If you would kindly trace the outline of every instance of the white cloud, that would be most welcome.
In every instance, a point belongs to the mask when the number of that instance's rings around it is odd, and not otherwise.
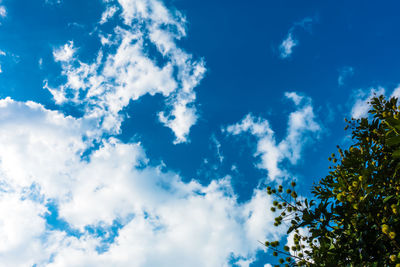
[[[279,46],[280,57],[283,59],[289,58],[293,52],[293,48],[299,45],[299,41],[296,39],[294,34],[297,29],[300,28],[309,32],[311,32],[311,26],[315,19],[314,19],[310,17],[306,17],[300,21],[294,23],[292,27],[289,30],[287,36],[282,42]]]
[[[30,200],[22,200],[21,195],[11,192],[0,192],[0,212],[4,215],[0,220],[1,229],[0,236],[0,257],[2,266],[21,266],[24,264],[28,264],[32,267],[35,258],[41,258],[41,249],[40,238],[45,232],[45,221],[41,215],[43,215],[45,211],[43,206]]]
[[[257,138],[257,148],[255,156],[260,156],[259,168],[264,169],[268,171],[268,178],[273,181],[274,179],[286,177],[289,174],[279,166],[285,160],[289,160],[291,164],[296,164],[301,157],[301,152],[303,147],[308,140],[308,136],[315,136],[320,132],[321,128],[319,124],[315,121],[315,117],[310,99],[302,97],[293,92],[284,94],[287,98],[293,100],[297,107],[297,110],[289,115],[289,118],[286,137],[279,143],[276,140],[274,132],[271,128],[268,121],[264,119],[255,117],[249,114],[240,122],[234,125],[228,126],[225,130],[230,134],[237,135],[248,132]]]
[[[400,99],[400,85],[398,85],[393,91],[391,95],[391,97],[395,97],[399,99]]]
[[[73,41],[71,41],[66,44],[58,48],[53,51],[53,54],[55,61],[64,62],[68,62],[72,60],[75,53],[76,53],[76,49],[74,47]]]
[[[295,246],[294,240],[294,237],[296,233],[297,232],[293,231],[287,236],[287,241],[286,246],[290,246],[289,247]],[[310,237],[310,233],[307,228],[299,228],[298,231],[298,235],[302,237]],[[307,243],[302,241],[301,244],[304,245],[305,245],[305,247],[301,252],[306,256],[308,255],[304,252],[310,250],[310,248],[307,244]],[[293,252],[295,251],[290,250],[290,254],[297,256],[297,253]],[[311,262],[313,261],[310,258],[306,257],[307,260]],[[314,240],[316,240],[315,238]]]
[[[7,16],[7,12],[5,6],[0,6],[0,17],[4,18],[5,17]]]
[[[287,97],[287,98],[292,100],[295,104],[295,105],[299,105],[302,101],[304,97],[300,95],[295,92],[285,92],[285,97]]]
[[[100,34],[102,44],[106,47],[111,46],[116,49],[105,49],[116,53],[106,53],[102,47],[99,52],[96,60],[92,63],[85,63],[78,60],[78,55],[74,56],[75,49],[72,42],[54,51],[54,59],[62,63],[63,73],[67,78],[67,83],[57,87],[45,86],[51,92],[58,103],[69,101],[81,104],[87,103],[86,114],[90,117],[99,119],[103,128],[114,133],[119,132],[122,119],[120,111],[133,101],[146,94],[154,95],[161,94],[166,98],[166,110],[159,112],[159,120],[173,131],[176,137],[175,143],[186,142],[191,128],[197,122],[197,114],[195,105],[196,95],[194,89],[201,81],[205,72],[204,61],[193,61],[191,56],[177,46],[176,41],[186,35],[185,28],[185,20],[179,12],[171,13],[161,2],[154,0],[119,0],[122,11],[122,17],[125,23],[122,27],[116,26],[113,32]],[[159,62],[146,52],[149,44],[155,46],[163,62]],[[114,12],[111,6],[103,13],[105,21]]]
[[[374,96],[385,95],[385,89],[381,87],[376,88],[378,89],[372,88],[368,91],[370,92],[366,92],[362,90],[359,90],[353,95],[354,103],[351,110],[351,117],[357,119],[359,119],[363,117],[368,117],[368,111],[370,108],[369,102]]]
[[[106,23],[109,19],[113,17],[118,10],[119,9],[115,6],[111,6],[107,7],[105,11],[103,13],[101,17],[101,19],[99,23],[102,24]]]
[[[286,39],[282,41],[282,42],[279,48],[280,50],[280,54],[281,58],[285,58],[289,57],[292,53],[293,52],[293,48],[298,45],[298,41],[294,39],[292,33],[289,33]]]
[[[113,137],[103,138],[120,132],[120,125],[124,118],[120,113],[129,103],[147,94],[165,96],[166,109],[159,112],[159,120],[174,132],[177,143],[187,141],[190,129],[197,121],[195,88],[200,82],[205,72],[204,61],[193,61],[192,56],[176,46],[176,40],[185,36],[185,19],[181,14],[169,11],[161,2],[152,0],[119,0],[122,17],[126,24],[103,35],[113,42],[105,42],[93,62],[82,62],[73,41],[53,50],[54,60],[60,64],[67,80],[65,84],[50,86],[46,80],[44,87],[50,91],[58,104],[69,102],[84,106],[84,116],[77,118],[47,109],[38,103],[30,102],[23,103],[7,98],[0,101],[0,212],[8,215],[0,218],[0,227],[7,229],[0,240],[0,262],[8,266],[159,266],[228,266],[233,256],[241,266],[247,266],[254,260],[258,251],[263,249],[257,240],[278,239],[284,234],[283,229],[274,227],[274,214],[268,210],[273,200],[264,190],[254,189],[252,198],[245,203],[238,202],[229,177],[217,178],[205,186],[194,180],[185,183],[178,174],[167,170],[167,166],[151,166],[141,144],[124,143]],[[313,114],[306,103],[291,115],[284,157],[296,159],[297,150],[292,147],[302,135],[306,128],[313,128]],[[237,133],[250,131],[259,138],[260,150],[264,154],[262,141],[273,133],[266,120],[250,118],[240,126],[233,127]],[[46,221],[50,202],[56,205],[59,218],[73,230],[75,235],[63,228],[49,227]],[[146,49],[148,44],[155,45],[163,60],[159,61],[149,55]],[[121,224],[114,240],[104,240],[112,234],[111,227],[116,221]],[[301,106],[301,97],[292,93],[287,95]],[[89,227],[103,229],[104,237],[90,231]],[[98,251],[106,243],[109,248]]]
[[[222,163],[224,159],[224,155],[223,157],[221,150],[222,145],[221,144],[218,140],[215,135],[212,135],[211,138],[211,140],[215,145],[217,157],[220,163]]]
[[[341,68],[339,71],[338,84],[339,86],[343,86],[346,79],[354,75],[354,68],[349,66],[348,66]]]
[[[209,185],[204,186],[194,181],[185,184],[177,174],[162,170],[166,167],[154,167],[147,164],[148,160],[140,144],[124,144],[114,138],[104,139],[98,149],[92,148],[92,141],[102,135],[90,119],[67,117],[55,111],[46,110],[43,106],[32,102],[22,103],[8,99],[0,100],[0,186],[0,210],[7,215],[0,218],[0,224],[7,229],[4,239],[8,243],[0,243],[0,262],[15,266],[105,266],[227,266],[232,255],[240,259],[240,263],[251,262],[256,252],[262,248],[257,241],[267,238],[279,238],[284,230],[273,227],[274,215],[268,209],[273,199],[262,190],[256,189],[252,198],[247,203],[238,203],[232,188],[229,177],[212,181]],[[81,236],[70,236],[62,230],[48,229],[43,214],[47,212],[46,204],[50,201],[57,204],[60,218],[69,223],[70,227],[81,232]],[[123,225],[108,250],[101,253],[95,249],[103,243],[102,238],[85,230],[88,226],[101,227],[109,234],[108,229],[116,219]],[[83,152],[89,148],[94,149],[88,160],[82,159]]]
[[[368,112],[370,108],[370,102],[373,97],[379,97],[381,94],[389,98],[395,97],[400,98],[400,86],[395,87],[389,97],[389,92],[383,87],[379,86],[376,88],[370,88],[366,90],[359,89],[354,91],[351,97],[351,107],[350,116],[355,119],[366,118],[369,116]]]

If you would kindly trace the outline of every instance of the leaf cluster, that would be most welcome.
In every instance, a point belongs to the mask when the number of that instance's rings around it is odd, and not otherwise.
[[[288,223],[288,234],[294,231],[293,243],[296,245],[290,248],[277,246],[273,248],[273,255],[290,257],[286,262],[286,266],[400,266],[400,146],[400,111],[395,97],[387,100],[382,96],[371,99],[370,106],[370,118],[355,119],[347,120],[346,130],[351,128],[353,144],[346,151],[338,147],[338,154],[333,154],[328,158],[332,163],[329,174],[312,187],[312,199],[299,199],[296,193],[290,189],[285,190],[279,185],[278,190],[268,187],[267,192],[275,196],[273,211],[280,211],[280,215],[276,217],[275,223],[276,227],[283,223]],[[300,235],[300,229],[305,229],[306,235]],[[271,248],[271,241],[264,244]]]

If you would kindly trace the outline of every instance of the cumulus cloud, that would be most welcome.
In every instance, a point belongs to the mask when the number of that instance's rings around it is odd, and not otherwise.
[[[257,240],[278,239],[284,231],[273,227],[274,215],[268,209],[273,199],[262,190],[254,189],[253,196],[246,202],[238,202],[229,177],[217,177],[205,186],[194,180],[185,183],[178,174],[167,170],[167,166],[151,166],[141,143],[123,143],[115,137],[124,118],[120,113],[128,104],[146,94],[161,94],[166,98],[166,108],[158,114],[160,121],[173,130],[177,143],[186,141],[190,128],[197,120],[194,89],[200,81],[205,71],[203,61],[193,61],[190,55],[176,46],[175,40],[185,36],[184,19],[179,13],[171,13],[158,1],[121,1],[120,5],[125,27],[116,27],[111,34],[113,41],[103,44],[110,47],[108,55],[102,47],[93,62],[81,62],[78,49],[72,41],[53,49],[53,57],[61,66],[67,82],[52,87],[46,80],[45,88],[49,90],[58,104],[69,102],[83,107],[84,116],[77,118],[49,110],[36,102],[18,102],[8,98],[0,101],[0,209],[6,216],[0,218],[0,225],[6,230],[0,244],[0,261],[8,266],[216,266],[227,266],[231,261],[245,267],[255,260],[257,251],[262,250]],[[159,62],[147,53],[145,45],[151,43],[156,46],[165,61]],[[218,152],[221,145],[216,141]],[[142,21],[139,28],[136,21]]]
[[[295,31],[300,28],[307,31],[311,31],[311,26],[315,19],[314,19],[310,17],[306,17],[300,21],[294,23],[292,27],[289,30],[287,36],[282,42],[279,46],[280,57],[283,59],[289,58],[293,52],[293,48],[299,45],[299,41],[295,38]]]
[[[0,224],[8,231],[1,231],[8,243],[0,244],[0,262],[12,266],[130,266],[225,266],[234,257],[249,262],[255,258],[255,253],[261,248],[256,240],[267,238],[279,238],[283,231],[273,227],[273,215],[268,209],[273,199],[262,190],[255,189],[253,196],[248,202],[239,204],[232,188],[229,177],[214,180],[208,185],[201,185],[196,180],[186,183],[175,173],[167,171],[162,167],[148,165],[146,155],[140,144],[125,144],[114,138],[103,139],[99,148],[93,149],[92,141],[102,134],[93,129],[97,127],[89,118],[66,117],[59,112],[47,110],[39,104],[31,102],[21,103],[8,98],[0,101],[0,181],[0,208],[7,216],[0,217]],[[50,213],[48,203],[55,203],[60,221],[64,221],[76,233],[72,235],[65,229],[49,228],[44,215]],[[114,240],[106,241],[115,222],[120,224]],[[82,154],[89,149],[94,150],[86,160]],[[97,234],[89,228],[103,230],[104,235]]]
[[[176,45],[176,40],[180,39],[186,35],[184,17],[178,12],[170,12],[161,2],[154,0],[120,0],[118,2],[122,10],[123,25],[117,26],[109,33],[99,34],[103,45],[93,62],[86,63],[79,60],[79,55],[75,55],[76,50],[70,42],[54,50],[54,59],[62,64],[63,74],[68,78],[66,83],[55,87],[46,82],[45,87],[52,93],[57,103],[71,102],[86,105],[86,116],[99,119],[102,128],[113,133],[119,132],[122,119],[120,112],[131,102],[146,94],[154,95],[159,93],[165,97],[166,108],[158,114],[159,120],[173,131],[176,137],[175,143],[186,142],[191,128],[197,122],[197,114],[195,105],[196,95],[194,89],[201,81],[205,72],[204,61],[194,61],[190,55]],[[116,11],[116,7],[110,5],[103,14],[100,24],[108,20]],[[157,50],[158,56],[151,56],[148,52],[148,46],[154,46]]]
[[[60,47],[55,49],[53,52],[53,56],[55,61],[60,62],[68,62],[72,60],[76,50],[74,47],[73,41],[71,41],[66,44]]]
[[[255,156],[260,157],[260,161],[258,165],[259,169],[264,169],[268,171],[268,178],[273,181],[274,179],[286,177],[288,174],[280,165],[284,160],[288,160],[292,164],[296,164],[301,157],[301,152],[303,147],[310,137],[317,136],[321,129],[320,125],[316,122],[311,100],[293,92],[284,94],[296,104],[297,110],[291,113],[289,117],[286,136],[282,141],[277,142],[274,131],[272,130],[268,121],[262,118],[257,118],[250,114],[246,115],[244,119],[238,123],[227,127],[226,132],[232,135],[237,135],[245,133],[249,133],[257,138],[257,147]]]
[[[190,129],[196,122],[197,116],[195,104],[196,96],[194,89],[202,79],[205,69],[203,61],[196,61],[176,45],[176,40],[185,36],[185,19],[180,13],[169,11],[161,2],[152,0],[120,0],[118,3],[124,25],[115,27],[111,33],[103,34],[111,40],[104,43],[93,61],[83,62],[79,57],[79,49],[72,40],[52,50],[54,59],[61,66],[66,82],[55,86],[46,80],[45,86],[52,94],[57,104],[73,103],[82,108],[82,117],[65,116],[62,112],[51,110],[36,102],[18,102],[8,98],[0,100],[0,211],[8,216],[0,217],[0,226],[5,230],[0,233],[0,262],[8,266],[226,266],[231,262],[245,267],[255,260],[257,252],[262,249],[257,240],[278,239],[284,234],[284,229],[273,227],[274,215],[269,209],[273,200],[265,191],[255,188],[249,201],[239,202],[231,183],[231,177],[216,177],[206,186],[194,180],[185,183],[178,174],[168,170],[168,166],[152,166],[141,143],[124,143],[116,138],[124,118],[121,112],[129,103],[147,94],[164,96],[166,108],[158,113],[160,120],[176,134],[175,143],[187,141]],[[295,158],[296,149],[292,147],[311,123],[302,116],[313,117],[302,97],[293,93],[288,95],[299,107],[298,111],[291,114],[291,126],[286,140],[285,157]],[[238,135],[246,129],[258,137],[262,154],[263,141],[272,131],[265,120],[251,118],[240,125],[232,128]],[[145,48],[153,44],[161,57],[152,57]],[[117,2],[103,1],[115,6]],[[215,140],[218,152],[221,145]],[[105,21],[113,15],[104,15]],[[218,154],[222,162],[222,154]]]

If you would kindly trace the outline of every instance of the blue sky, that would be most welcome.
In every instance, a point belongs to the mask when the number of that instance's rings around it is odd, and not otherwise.
[[[278,239],[285,243],[285,227],[273,227],[274,215],[268,210],[273,200],[265,192],[266,185],[284,184],[293,179],[299,184],[299,195],[308,196],[312,183],[327,174],[329,164],[327,159],[337,146],[347,147],[351,142],[344,129],[344,117],[364,117],[368,108],[367,101],[374,93],[400,97],[399,60],[399,36],[398,5],[394,0],[379,4],[374,1],[251,1],[125,0],[2,0],[0,6],[0,212],[7,215],[0,218],[0,266],[268,266],[275,263],[258,241]]]

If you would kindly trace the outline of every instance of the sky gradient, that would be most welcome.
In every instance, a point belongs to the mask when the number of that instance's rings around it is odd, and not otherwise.
[[[285,226],[274,228],[274,215],[269,209],[273,200],[265,191],[267,185],[285,184],[296,179],[300,196],[308,196],[312,183],[328,174],[328,157],[339,145],[345,148],[351,143],[349,132],[344,131],[344,117],[367,117],[368,101],[373,95],[400,96],[399,78],[400,40],[397,2],[353,1],[251,1],[119,0],[2,0],[0,8],[0,215],[0,266],[270,266],[276,263],[259,242],[268,239],[278,239],[286,243]]]

